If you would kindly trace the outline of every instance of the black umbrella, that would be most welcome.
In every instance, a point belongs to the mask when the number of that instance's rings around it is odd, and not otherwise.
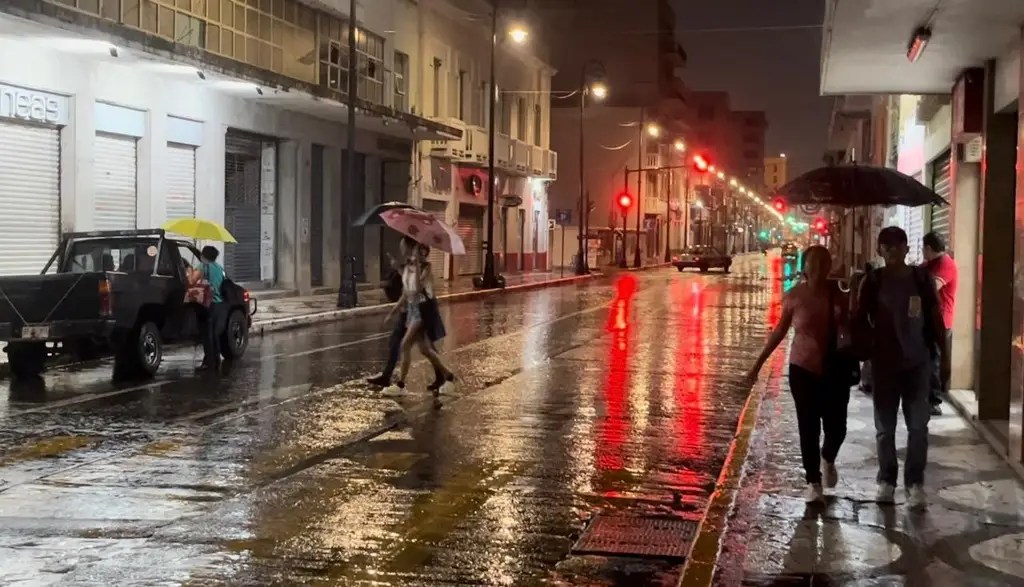
[[[364,212],[353,224],[353,226],[364,226],[370,224],[383,224],[380,218],[380,214],[389,210],[396,209],[415,209],[416,207],[407,203],[394,201],[377,204]]]
[[[879,205],[887,206],[900,205],[913,207],[931,204],[946,205],[946,201],[932,190],[913,178],[890,168],[875,166],[847,165],[837,165],[818,168],[799,176],[778,189],[777,193],[791,205],[814,204],[848,207]]]

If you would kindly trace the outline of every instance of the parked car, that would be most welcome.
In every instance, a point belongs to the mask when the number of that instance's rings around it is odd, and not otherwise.
[[[785,243],[781,248],[781,257],[785,260],[794,260],[798,259],[800,255],[800,251],[795,243],[789,242],[791,243]]]
[[[69,355],[85,361],[113,353],[115,374],[137,377],[153,376],[158,370],[166,343],[200,341],[207,310],[202,305],[185,302],[188,267],[199,267],[200,252],[191,243],[168,238],[163,230],[134,230],[66,234],[40,275],[0,277],[0,341],[5,341],[12,376],[20,378],[36,377],[45,370],[48,358],[58,355]],[[225,359],[239,358],[245,352],[256,304],[245,289],[228,280],[221,291],[225,301],[230,307],[221,346]]]
[[[673,264],[680,272],[687,268],[697,268],[702,272],[706,272],[711,269],[719,268],[728,273],[732,263],[732,257],[722,253],[715,248],[710,246],[696,246],[686,251],[673,259]]]

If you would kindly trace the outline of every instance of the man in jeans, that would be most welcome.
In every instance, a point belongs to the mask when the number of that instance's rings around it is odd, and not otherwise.
[[[202,276],[211,288],[212,301],[207,310],[207,316],[204,340],[204,357],[198,370],[215,370],[221,365],[221,358],[220,337],[224,329],[227,315],[222,293],[222,289],[225,279],[225,271],[221,265],[216,262],[219,255],[219,250],[212,246],[206,246],[201,250]]]
[[[933,277],[924,268],[907,266],[905,259],[909,249],[906,233],[898,227],[885,227],[878,236],[878,251],[886,265],[870,273],[862,283],[856,321],[860,325],[870,325],[871,338],[869,357],[872,363],[873,399],[879,467],[876,502],[893,504],[899,469],[895,440],[899,409],[901,404],[908,432],[904,481],[908,505],[913,508],[925,508],[927,502],[924,481],[928,447],[928,425],[930,417],[929,391],[934,352],[938,352],[941,374],[948,374],[949,366],[945,332]]]
[[[926,266],[934,279],[938,295],[939,303],[946,332],[946,347],[951,350],[951,331],[953,324],[956,292],[958,285],[958,269],[956,263],[946,252],[946,245],[942,237],[935,232],[930,232],[923,237],[923,253]],[[945,395],[949,393],[949,376],[943,377],[940,371],[940,366],[936,360],[932,375],[930,399],[932,415],[942,415],[941,404]]]

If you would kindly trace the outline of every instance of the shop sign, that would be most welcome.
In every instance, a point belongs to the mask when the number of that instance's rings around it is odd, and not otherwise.
[[[10,85],[0,84],[0,118],[8,118],[45,124],[62,125],[67,124],[68,120],[69,101],[67,97]]]

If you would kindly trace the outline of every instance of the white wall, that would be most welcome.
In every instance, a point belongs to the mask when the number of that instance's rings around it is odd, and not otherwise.
[[[1013,47],[1004,55],[997,60],[995,69],[994,92],[994,110],[998,112],[1009,106],[1019,98],[1020,79],[1022,68],[1021,42],[1015,41]]]

